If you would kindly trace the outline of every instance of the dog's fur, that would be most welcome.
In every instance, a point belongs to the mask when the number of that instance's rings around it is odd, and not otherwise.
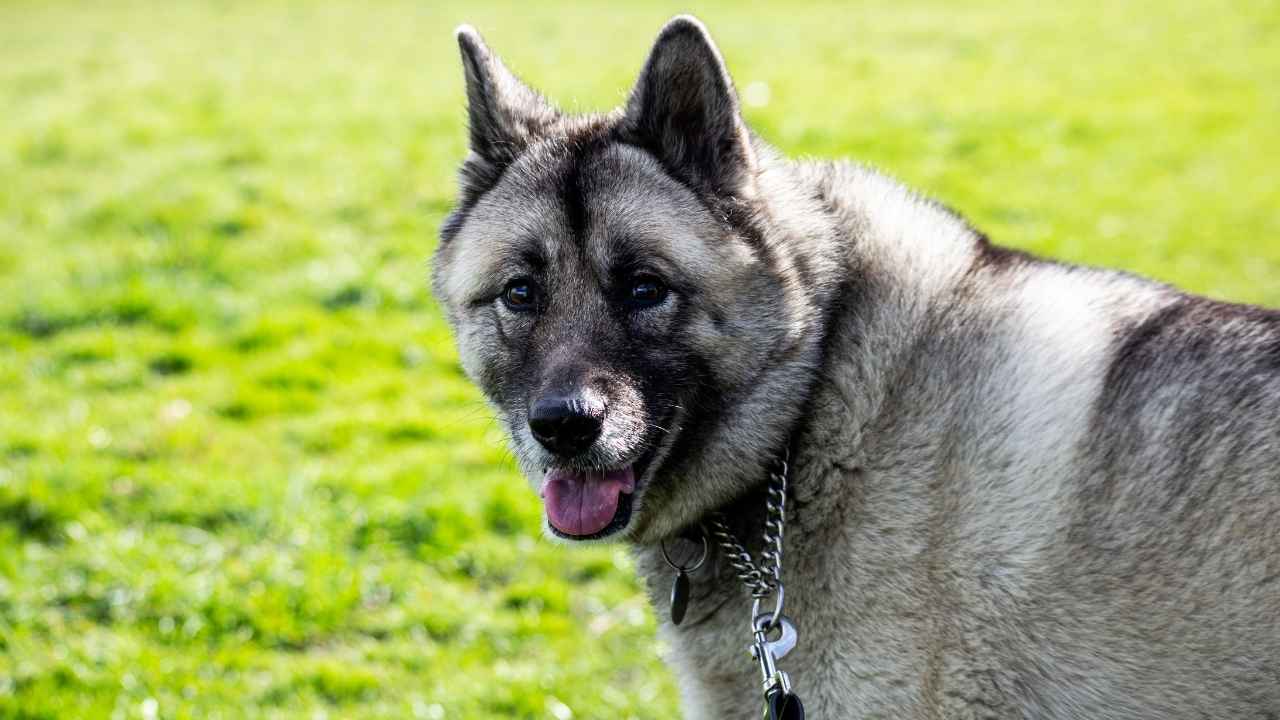
[[[601,116],[567,116],[519,82],[467,27],[459,30],[469,106],[471,152],[462,169],[459,204],[444,224],[434,262],[434,287],[454,328],[465,369],[486,394],[511,434],[516,457],[535,486],[548,466],[613,467],[634,463],[640,477],[627,514],[607,533],[631,542],[661,619],[671,576],[656,546],[720,508],[736,520],[742,538],[758,533],[767,467],[791,443],[793,496],[785,549],[786,610],[801,630],[799,647],[783,661],[813,718],[1275,718],[1280,714],[1280,312],[1201,299],[1133,276],[1047,262],[994,246],[956,215],[875,172],[847,163],[790,163],[746,129],[722,58],[699,22],[680,16],[663,28],[625,108]],[[747,654],[747,596],[721,560],[698,573],[688,621],[662,628],[690,718],[747,718],[761,711],[759,676]],[[557,460],[532,439],[526,421],[529,403],[565,377],[591,384],[608,399],[604,435],[581,459]],[[638,311],[619,308],[616,289],[636,268],[659,275],[672,289],[662,305]],[[516,275],[537,280],[538,311],[515,314],[496,299]]]

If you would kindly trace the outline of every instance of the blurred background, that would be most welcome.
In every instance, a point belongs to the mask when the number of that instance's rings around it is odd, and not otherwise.
[[[0,2],[0,718],[676,718],[674,681],[661,664],[652,621],[623,548],[559,549],[540,537],[538,500],[517,476],[488,410],[462,376],[446,327],[427,289],[427,262],[454,192],[453,172],[465,151],[461,75],[451,28],[470,21],[516,71],[567,109],[602,110],[622,101],[659,26],[675,12],[696,11],[720,41],[754,128],[792,156],[849,156],[875,165],[958,209],[998,241],[1065,260],[1126,268],[1221,298],[1280,306],[1280,4],[1273,0],[1081,3],[903,0],[804,5],[793,3],[640,4],[230,1],[70,3]]]

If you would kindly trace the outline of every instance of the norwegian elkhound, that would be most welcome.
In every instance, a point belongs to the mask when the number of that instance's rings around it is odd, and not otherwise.
[[[470,153],[462,166],[458,205],[442,226],[432,283],[454,329],[464,369],[484,392],[507,429],[520,466],[544,500],[547,532],[567,542],[629,541],[658,611],[688,718],[748,718],[761,712],[765,676],[745,647],[775,637],[774,618],[753,622],[750,596],[738,577],[763,568],[761,530],[773,516],[765,495],[781,475],[788,483],[781,579],[798,643],[778,664],[813,718],[1280,718],[1280,312],[1204,299],[1128,275],[1049,262],[995,246],[957,215],[871,170],[844,162],[788,162],[746,127],[722,57],[698,20],[679,16],[662,29],[624,108],[601,115],[565,115],[512,75],[469,27],[458,30],[469,110]],[[673,576],[662,550],[688,572],[688,619],[667,620]],[[700,547],[711,517],[726,531]],[[765,586],[766,617],[781,593]],[[743,542],[749,565],[725,538]],[[692,569],[703,547],[711,559]]]

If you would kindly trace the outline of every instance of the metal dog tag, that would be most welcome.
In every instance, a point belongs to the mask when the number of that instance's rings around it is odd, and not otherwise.
[[[682,569],[678,569],[673,580],[670,599],[670,614],[673,625],[679,626],[685,616],[688,606],[690,587],[689,577]]]
[[[673,624],[679,626],[686,614],[690,597],[690,573],[701,567],[707,559],[709,552],[709,545],[705,531],[695,536],[680,536],[684,539],[692,541],[695,537],[701,544],[701,552],[696,561],[686,566],[683,562],[679,563],[674,560],[668,551],[665,539],[660,545],[662,556],[669,567],[676,571],[670,594],[670,616]]]

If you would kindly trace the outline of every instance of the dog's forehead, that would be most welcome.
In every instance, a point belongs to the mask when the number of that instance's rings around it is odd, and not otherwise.
[[[510,166],[494,188],[480,197],[454,241],[443,287],[455,303],[473,303],[493,295],[513,277],[532,272],[558,276],[551,280],[571,279],[580,286],[590,277],[602,281],[626,266],[704,279],[727,267],[750,262],[750,252],[723,227],[693,191],[666,173],[658,161],[645,151],[622,143],[575,144],[550,141],[527,151]]]
[[[620,263],[660,260],[690,273],[709,272],[718,253],[716,241],[725,231],[691,190],[668,175],[651,155],[632,146],[616,143],[562,154],[536,174],[537,187],[531,192],[543,207],[554,208],[551,219],[559,225],[558,231],[541,237],[546,255],[568,263],[587,262],[602,272]]]

